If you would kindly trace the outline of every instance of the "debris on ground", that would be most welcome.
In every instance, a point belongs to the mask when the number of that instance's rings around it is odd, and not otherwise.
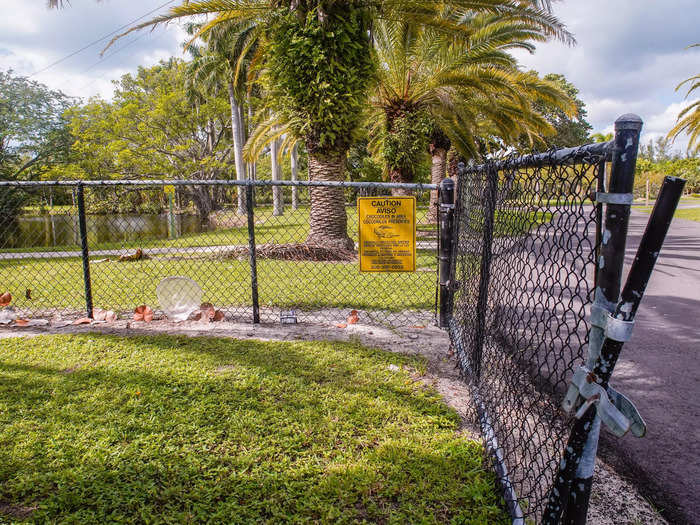
[[[357,324],[359,320],[359,315],[357,310],[352,310],[349,315],[347,320],[348,324]]]
[[[18,316],[13,307],[4,307],[0,312],[0,324],[9,324],[15,320]]]
[[[256,247],[256,257],[260,259],[268,259],[294,261],[335,262],[348,262],[355,261],[357,257],[356,253],[351,250],[338,249],[306,243],[300,243],[298,244],[261,244]],[[248,257],[249,251],[248,247],[239,247],[225,253],[223,257],[240,259]]]
[[[141,305],[135,308],[133,317],[134,321],[142,321],[148,323],[153,321],[154,314],[152,309],[146,305]]]
[[[0,294],[0,307],[4,307],[9,306],[12,300],[12,295],[8,292],[4,292],[6,293]]]
[[[117,317],[116,313],[111,310],[105,310],[98,308],[93,308],[93,317],[94,321],[101,321],[112,322],[116,321]]]
[[[201,310],[202,298],[204,293],[200,286],[194,281],[186,277],[172,276],[164,279],[159,283],[156,289],[156,294],[161,307],[169,319],[175,321],[186,321],[196,310]]]
[[[132,254],[119,256],[118,261],[121,262],[137,261],[140,260],[148,259],[148,257],[140,247]]]

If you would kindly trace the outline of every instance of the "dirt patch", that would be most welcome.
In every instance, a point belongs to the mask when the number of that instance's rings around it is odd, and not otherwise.
[[[81,364],[77,364],[73,366],[65,369],[60,372],[60,373],[65,375],[69,375],[75,372],[85,366]]]
[[[449,353],[449,339],[444,331],[434,326],[394,328],[363,324],[362,317],[359,322],[338,329],[337,324],[344,324],[345,319],[338,313],[337,321],[324,324],[301,324],[291,325],[269,324],[254,325],[234,322],[229,320],[217,323],[206,323],[188,321],[177,323],[161,320],[147,324],[130,322],[122,320],[114,323],[78,326],[71,325],[59,328],[53,327],[28,327],[20,329],[0,326],[0,337],[32,336],[44,334],[87,333],[100,333],[116,335],[133,335],[166,333],[173,335],[232,337],[243,340],[248,339],[285,341],[306,340],[354,341],[369,347],[379,348],[393,352],[424,357],[426,361],[426,373],[421,376],[417,371],[409,370],[413,379],[434,387],[448,405],[460,415],[463,423],[459,433],[479,440],[479,432],[473,409],[469,388],[461,379],[455,360]],[[588,522],[595,525],[644,524],[662,525],[667,523],[644,498],[640,496],[630,481],[621,477],[606,464],[598,460]],[[234,367],[227,365],[217,368],[216,373],[224,373]],[[329,318],[333,316],[333,311],[329,310]]]
[[[38,509],[38,506],[27,506],[8,504],[0,502],[0,514],[13,517],[12,518],[23,520],[30,517],[32,513]]]
[[[351,262],[357,259],[356,253],[350,250],[332,249],[323,246],[319,246],[311,244],[302,243],[300,244],[261,244],[256,247],[256,258],[292,261],[316,261],[339,262]],[[248,247],[238,247],[225,253],[224,257],[234,258],[238,259],[248,257],[249,251]]]

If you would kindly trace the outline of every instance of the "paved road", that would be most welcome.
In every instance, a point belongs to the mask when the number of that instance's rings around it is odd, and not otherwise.
[[[700,482],[700,222],[676,219],[673,223],[637,316],[633,338],[623,349],[622,356],[614,374],[612,384],[634,401],[648,425],[648,437],[641,439],[627,437],[621,440],[605,438],[602,451],[606,458],[611,457],[639,483],[645,496],[664,511],[671,522],[700,524],[700,507],[697,500]],[[631,218],[626,265],[631,263],[649,215],[634,210]]]

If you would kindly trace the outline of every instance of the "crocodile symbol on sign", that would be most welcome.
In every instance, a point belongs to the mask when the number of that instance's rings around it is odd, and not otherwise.
[[[401,236],[397,233],[393,233],[390,231],[387,232],[386,230],[392,230],[391,226],[384,225],[373,229],[374,233],[381,239],[389,239]]]

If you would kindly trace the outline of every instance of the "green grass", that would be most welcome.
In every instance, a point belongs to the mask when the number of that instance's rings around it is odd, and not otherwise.
[[[425,367],[421,361],[352,344],[263,342],[165,336],[124,337],[91,335],[4,339],[0,356],[0,507],[6,514],[0,521],[51,523],[434,523],[494,524],[509,522],[500,507],[493,475],[483,469],[482,446],[458,434],[459,417],[443,404],[435,392],[412,379]],[[28,517],[18,519],[19,511],[37,507]],[[397,373],[388,369],[390,363],[402,367]]]
[[[359,272],[359,263],[334,263],[258,260],[258,278],[261,306],[296,307],[306,310],[321,307],[349,307],[357,309],[399,311],[410,309],[430,309],[434,303],[436,261],[434,251],[418,250],[417,266],[426,270],[413,273],[377,274]],[[247,260],[225,259],[169,259],[164,257],[135,262],[107,262],[90,264],[94,305],[104,309],[131,310],[139,304],[158,305],[155,293],[157,284],[166,276],[185,276],[197,281],[205,292],[204,300],[220,307],[251,305],[250,269]],[[33,259],[0,261],[0,292],[9,291],[14,297],[13,306],[35,310],[62,308],[75,310],[84,308],[82,262],[76,258],[66,259]],[[25,290],[32,289],[31,300],[25,298]]]
[[[700,208],[687,208],[685,209],[677,209],[675,213],[674,218],[678,218],[700,222]],[[647,213],[651,213],[653,206],[644,207],[635,207],[634,209]]]

